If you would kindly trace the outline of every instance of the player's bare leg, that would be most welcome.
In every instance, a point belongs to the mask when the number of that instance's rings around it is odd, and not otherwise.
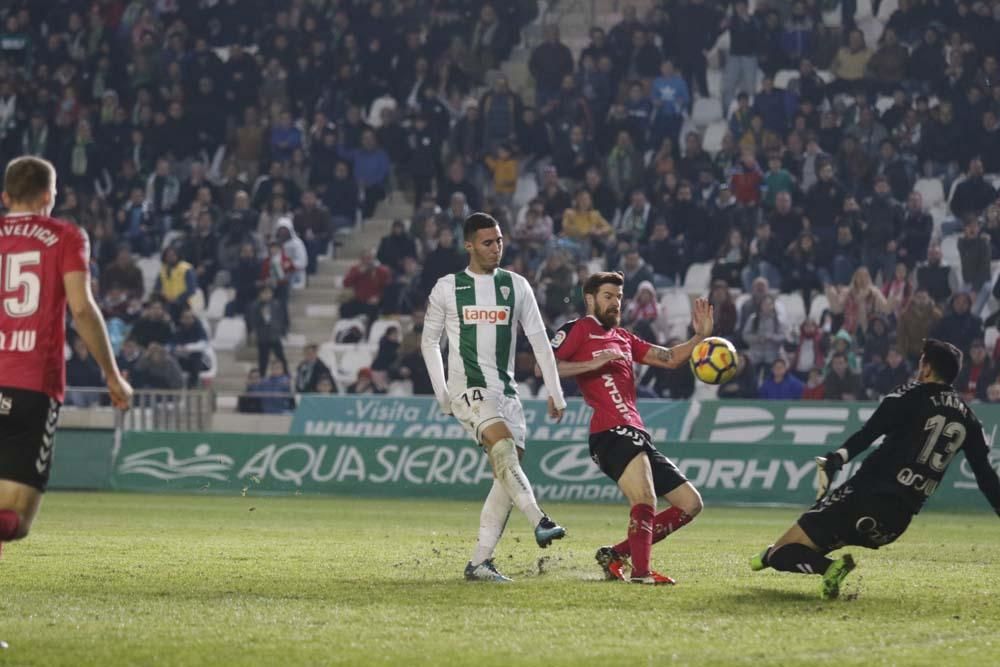
[[[804,574],[815,574],[823,577],[821,593],[824,598],[831,599],[839,597],[840,585],[846,577],[856,566],[851,554],[846,554],[839,559],[833,560],[825,556],[820,548],[796,522],[771,546],[751,558],[751,570],[758,571],[770,567],[776,570]]]
[[[486,449],[496,479],[504,488],[515,506],[525,514],[534,529],[536,541],[540,547],[545,548],[553,541],[565,537],[565,529],[555,523],[539,508],[529,481],[521,467],[516,445],[512,434],[506,423],[498,421],[483,429],[480,435],[480,440]]]
[[[36,488],[21,483],[8,480],[0,480],[0,546],[5,542],[21,539],[27,536],[41,503],[42,495]]]

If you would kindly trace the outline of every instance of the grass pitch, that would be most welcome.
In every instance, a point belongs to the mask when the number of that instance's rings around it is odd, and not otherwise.
[[[746,558],[779,535],[798,514],[794,509],[708,508],[696,522],[654,548],[654,565],[680,580],[677,587],[641,587],[602,581],[592,558],[595,547],[615,541],[624,530],[626,512],[623,506],[550,505],[547,510],[570,530],[568,538],[543,551],[534,546],[526,521],[515,513],[497,556],[499,567],[518,581],[508,586],[465,583],[461,577],[477,529],[479,505],[462,501],[380,501],[295,497],[200,497],[49,493],[30,539],[6,546],[0,565],[0,636],[10,647],[0,651],[0,665],[238,665],[425,664],[429,665],[596,664],[996,664],[1000,640],[1000,526],[992,514],[960,515],[924,513],[898,543],[878,552],[853,550],[860,562],[840,600],[826,603],[818,598],[819,578],[772,572],[750,573]]]

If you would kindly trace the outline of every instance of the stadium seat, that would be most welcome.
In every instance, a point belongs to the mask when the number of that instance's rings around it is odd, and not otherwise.
[[[213,289],[209,297],[208,306],[204,312],[204,316],[211,320],[218,320],[225,316],[225,309],[228,304],[233,298],[234,294],[232,288],[226,288],[218,287]]]
[[[184,239],[185,233],[179,230],[170,230],[165,233],[161,245],[161,250],[169,247],[177,241],[181,241]]]
[[[358,373],[361,369],[368,367],[374,359],[376,350],[367,344],[343,345],[336,364],[330,369],[338,386],[345,389],[356,381]]]
[[[218,371],[218,359],[214,349],[211,347],[207,347],[203,354],[203,359],[208,368],[200,372],[199,379],[203,384],[210,384],[213,379],[217,377]]]
[[[703,140],[703,149],[713,155],[717,154],[722,148],[723,139],[729,130],[729,127],[725,120],[719,120],[709,125],[705,132]]]
[[[734,300],[734,305],[738,315],[743,306],[752,296],[746,292],[742,292],[736,296]]]
[[[683,337],[690,322],[691,314],[691,299],[683,289],[673,288],[666,292],[660,303],[661,309],[665,311],[669,330],[668,337],[679,336]]]
[[[942,183],[939,179],[933,178],[921,178],[915,183],[914,190],[920,193],[923,199],[923,204],[925,208],[932,208],[938,204],[944,202],[944,193]]]
[[[1000,336],[1000,330],[995,326],[985,328],[984,337],[985,347],[988,355],[992,355],[994,349],[997,341]]]
[[[399,320],[391,318],[383,318],[375,321],[372,325],[368,335],[368,342],[375,345],[379,344],[382,338],[390,328],[398,328],[401,337],[403,330],[402,324]]]
[[[791,69],[786,69],[777,71],[773,79],[774,87],[781,89],[786,89],[791,80],[797,78],[799,74],[797,70]]]
[[[144,291],[144,295],[150,294],[154,288],[156,280],[159,275],[161,264],[159,257],[139,258],[136,262],[137,267],[139,268],[143,278]]]
[[[797,332],[802,323],[806,318],[806,313],[804,301],[799,291],[788,294],[779,294],[777,298],[777,303],[784,305],[785,315],[785,320],[791,334]]]
[[[687,293],[699,296],[704,296],[707,292],[709,288],[713,262],[703,262],[701,263],[694,263],[689,266],[685,277],[684,288]]]
[[[694,103],[691,118],[695,125],[700,128],[706,127],[719,120],[723,120],[723,112],[720,100],[712,98],[699,98]]]
[[[894,99],[889,96],[880,96],[876,101],[875,106],[877,111],[880,116],[885,113],[888,109],[892,107],[894,103]]]
[[[214,336],[212,340],[212,347],[217,350],[233,350],[243,344],[246,338],[246,326],[243,317],[229,317],[220,319],[216,327]]]
[[[961,266],[961,258],[958,247],[958,235],[951,235],[944,237],[941,241],[942,258],[944,263],[951,266],[956,270],[960,270]]]
[[[809,317],[817,323],[821,321],[823,312],[829,308],[829,303],[828,298],[824,295],[817,295],[812,298],[809,311]]]
[[[367,324],[365,318],[361,316],[353,318],[346,318],[338,320],[334,325],[331,336],[331,341],[338,342],[339,336],[346,333],[352,328],[357,327],[363,332],[367,330]]]

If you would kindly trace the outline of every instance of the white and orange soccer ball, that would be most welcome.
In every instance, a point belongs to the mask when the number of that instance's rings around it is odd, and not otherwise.
[[[690,359],[690,364],[692,371],[697,379],[708,384],[716,385],[726,383],[734,377],[738,368],[738,358],[736,350],[731,342],[721,337],[709,337],[697,344],[692,352]]]

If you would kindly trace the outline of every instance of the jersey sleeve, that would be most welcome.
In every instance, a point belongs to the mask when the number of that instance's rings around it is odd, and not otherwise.
[[[89,240],[85,231],[73,224],[66,224],[60,239],[61,246],[62,244],[59,270],[61,275],[74,272],[87,272],[89,268],[90,253]]]
[[[446,287],[443,281],[439,280],[432,290],[428,301],[421,341],[421,351],[437,400],[444,410],[448,402],[447,384],[442,353],[440,347],[441,338],[445,328],[446,309],[444,300]]]
[[[885,396],[879,406],[864,425],[844,443],[843,448],[846,452],[845,462],[850,460],[865,450],[879,437],[889,432],[892,428],[906,422],[907,404],[911,404],[910,413],[914,415],[912,403],[915,399],[914,395],[905,393],[901,388]]]
[[[652,344],[626,330],[625,329],[626,336],[630,342],[632,353],[633,362],[641,363],[649,351],[653,346]]]
[[[979,423],[970,426],[963,448],[967,460],[973,472],[978,487],[996,512],[1000,515],[1000,478],[990,462],[990,450],[986,442],[982,427]]]
[[[582,339],[582,327],[575,326],[578,320],[573,320],[563,324],[550,341],[555,358],[562,361],[568,361],[572,359],[580,344]]]
[[[542,319],[534,293],[527,281],[519,276],[515,279],[520,287],[520,300],[521,306],[519,314],[520,323],[526,337],[545,331],[545,325]]]

